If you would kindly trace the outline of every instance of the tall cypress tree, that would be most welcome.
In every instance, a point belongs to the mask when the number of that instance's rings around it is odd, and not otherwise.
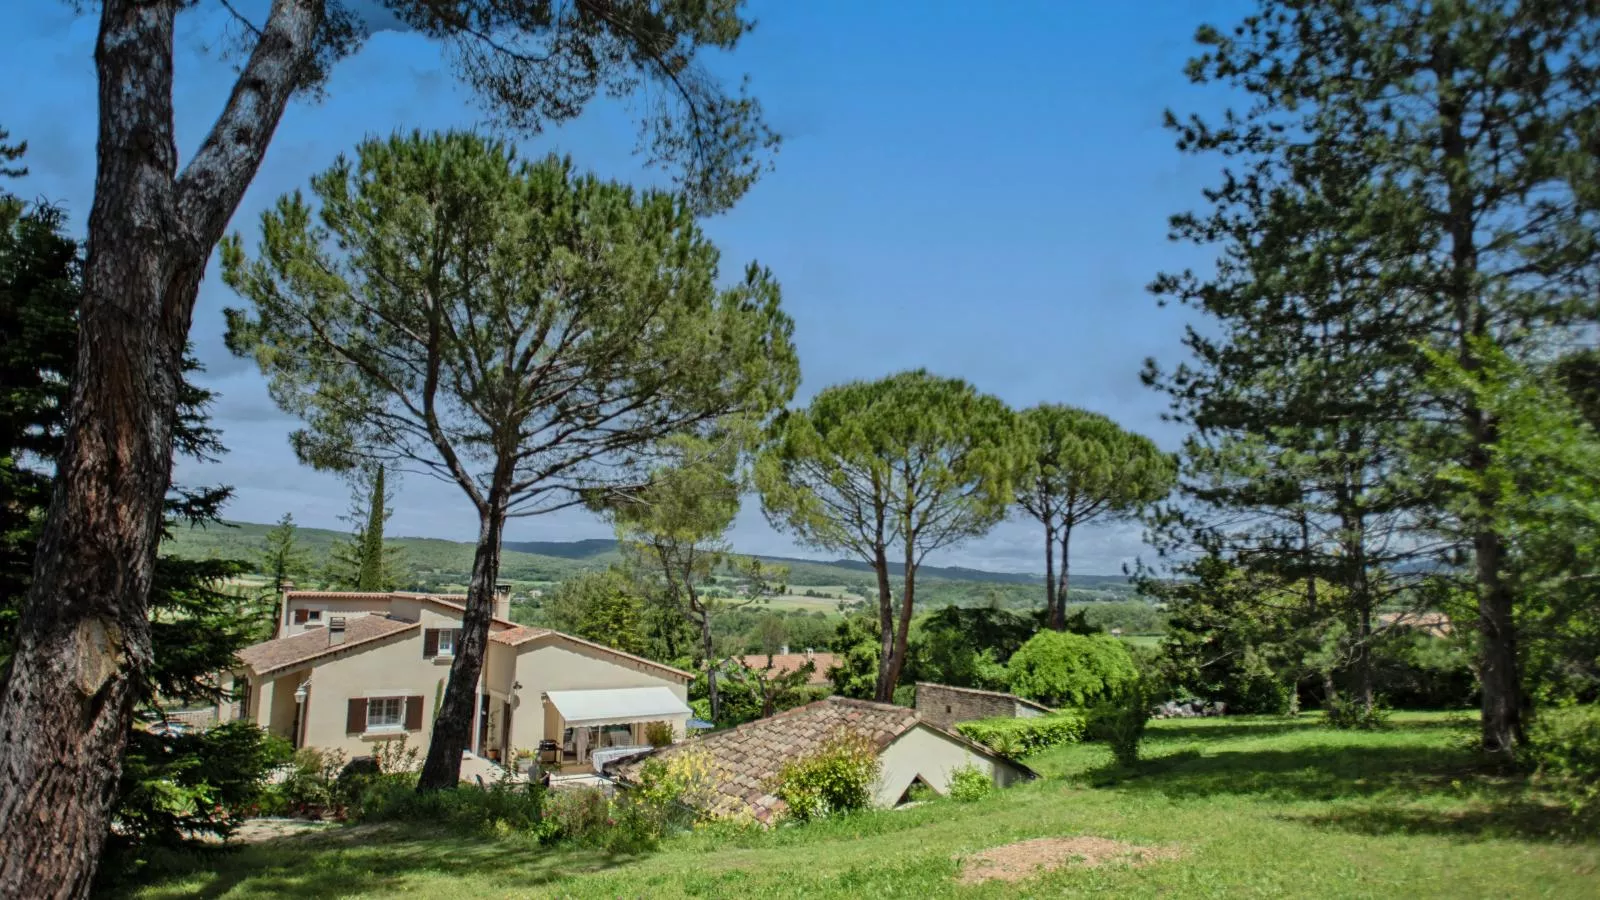
[[[384,530],[384,525],[388,515],[385,487],[385,467],[380,464],[374,474],[365,527],[361,535],[360,561],[357,588],[363,591],[376,591],[388,589],[391,585],[386,585]]]

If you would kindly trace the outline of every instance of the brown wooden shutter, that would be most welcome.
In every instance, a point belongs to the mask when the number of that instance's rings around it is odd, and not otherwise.
[[[437,629],[424,629],[424,640],[423,657],[426,659],[435,658],[438,654],[439,634]]]
[[[309,615],[309,610],[302,608],[294,610],[293,617],[294,623],[299,624],[304,624],[308,621]]]
[[[366,730],[367,714],[367,700],[363,698],[353,698],[348,701],[347,712],[347,734],[357,734],[362,733]]]
[[[405,698],[404,726],[407,731],[420,731],[422,727],[423,709],[423,696],[410,696]]]

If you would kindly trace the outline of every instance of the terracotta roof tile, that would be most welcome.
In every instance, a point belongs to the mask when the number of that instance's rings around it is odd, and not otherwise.
[[[695,738],[658,751],[653,756],[664,758],[690,750],[706,752],[716,780],[715,797],[708,812],[719,816],[750,815],[763,824],[771,824],[787,805],[769,793],[785,762],[815,752],[842,731],[863,735],[880,751],[921,721],[913,709],[838,697],[833,697],[724,731]],[[613,772],[624,781],[635,781],[646,757],[635,757],[619,764]]]
[[[789,654],[771,654],[771,670],[774,675],[786,674],[801,669],[807,661],[815,662],[815,670],[807,680],[807,684],[823,684],[828,682],[828,670],[837,664],[837,655],[832,653],[787,653]],[[751,654],[740,657],[740,662],[747,668],[759,673],[768,668],[768,654]]]
[[[552,630],[519,625],[490,635],[489,640],[513,647],[552,633]]]
[[[372,614],[348,617],[345,632],[345,639],[340,643],[330,645],[328,628],[318,628],[288,637],[265,641],[240,650],[236,656],[259,676],[310,661],[326,655],[341,652],[418,627],[418,623]]]

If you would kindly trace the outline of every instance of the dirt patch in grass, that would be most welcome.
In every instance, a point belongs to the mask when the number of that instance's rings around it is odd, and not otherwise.
[[[1067,838],[1038,838],[1000,846],[972,855],[965,860],[959,880],[963,885],[995,880],[1011,882],[1024,880],[1068,865],[1095,867],[1107,864],[1144,865],[1155,862],[1175,859],[1183,854],[1179,848],[1167,846],[1141,846],[1099,837],[1080,836]]]

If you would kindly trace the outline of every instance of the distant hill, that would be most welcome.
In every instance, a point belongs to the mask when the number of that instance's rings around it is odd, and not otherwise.
[[[546,584],[565,580],[582,571],[605,568],[621,558],[615,539],[587,539],[574,541],[506,541],[502,548],[502,579],[515,584]],[[979,603],[998,595],[1012,603],[1023,602],[1037,592],[1042,597],[1043,577],[1034,574],[993,572],[965,567],[923,566],[919,571],[920,592],[929,603]],[[162,550],[187,558],[235,558],[253,562],[258,560],[271,524],[228,522],[200,528],[179,528]],[[404,549],[406,563],[420,587],[439,589],[465,586],[475,550],[471,543],[431,538],[401,537],[390,541]],[[869,590],[873,570],[866,563],[854,560],[820,560],[786,557],[761,557],[765,561],[788,567],[791,586],[844,585]],[[1123,575],[1072,575],[1074,599],[1118,599],[1132,594],[1132,587]],[[334,545],[349,536],[335,530],[301,527],[296,532],[317,570],[325,565]],[[896,565],[892,573],[899,578],[901,567]]]

